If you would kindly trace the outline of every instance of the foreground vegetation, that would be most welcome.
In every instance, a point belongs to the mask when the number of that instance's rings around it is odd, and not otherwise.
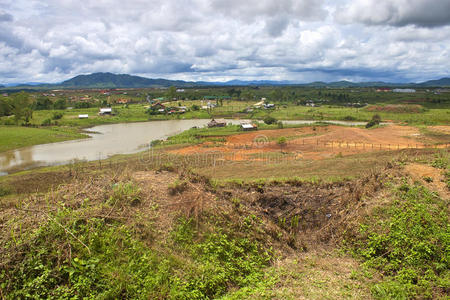
[[[195,171],[183,160],[144,163],[138,155],[114,158],[100,165],[92,162],[25,172],[3,177],[0,181],[0,224],[2,228],[0,239],[0,295],[6,299],[27,298],[61,298],[263,299],[272,298],[295,299],[303,298],[364,299],[436,299],[448,297],[450,288],[448,199],[449,183],[449,153],[445,150],[406,150],[393,153],[359,155],[334,159],[336,166],[344,166],[347,160],[349,168],[342,168],[340,175],[328,173],[329,165],[318,162],[291,167],[294,171],[286,174],[286,164],[274,164],[267,170],[259,169],[259,176],[251,181],[232,172],[227,177],[206,177],[196,173],[222,169],[205,166]],[[446,190],[436,190],[433,179],[414,176],[405,169],[410,164],[420,164],[447,178]]]

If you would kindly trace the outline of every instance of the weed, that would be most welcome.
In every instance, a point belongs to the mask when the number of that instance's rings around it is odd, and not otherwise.
[[[173,195],[180,194],[186,190],[188,186],[187,182],[186,181],[177,179],[178,180],[176,180],[168,186],[168,190],[170,195]]]
[[[423,176],[423,180],[428,183],[429,183],[433,182],[433,178],[429,176],[425,176],[424,178]]]
[[[389,207],[381,208],[376,217],[361,227],[360,234],[362,238],[357,244],[356,250],[358,254],[366,260],[366,265],[381,270],[385,277],[383,281],[373,287],[372,291],[375,296],[382,299],[421,297],[430,299],[434,290],[450,288],[448,280],[450,263],[448,255],[448,247],[450,234],[448,220],[448,209],[445,202],[420,185],[410,185],[405,182],[397,190],[397,200]]]
[[[12,193],[12,191],[10,187],[5,185],[0,185],[0,197],[8,195]]]
[[[112,205],[129,205],[134,206],[138,205],[141,201],[141,192],[140,188],[135,185],[134,183],[130,182],[126,182],[124,183],[120,182],[113,185],[113,189],[112,194],[108,200],[107,199],[107,204]]]

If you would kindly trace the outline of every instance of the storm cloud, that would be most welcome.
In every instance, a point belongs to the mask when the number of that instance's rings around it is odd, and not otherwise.
[[[29,82],[58,82],[80,74],[99,72],[127,73],[141,76],[188,80],[220,81],[233,79],[250,80],[290,80],[299,82],[343,80],[365,81],[369,80],[402,81],[417,81],[449,76],[450,64],[450,4],[448,0],[395,0],[391,1],[357,0],[319,0],[247,0],[130,0],[126,1],[108,0],[46,0],[0,0],[0,83]]]

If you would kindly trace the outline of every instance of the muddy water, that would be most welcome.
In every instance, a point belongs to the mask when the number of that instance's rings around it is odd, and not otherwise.
[[[88,134],[91,138],[85,139],[38,145],[23,148],[0,153],[0,176],[12,172],[43,166],[47,166],[65,164],[75,160],[86,160],[90,161],[106,158],[116,154],[128,154],[138,152],[144,150],[149,147],[149,143],[153,140],[167,138],[168,136],[176,134],[195,126],[201,127],[207,124],[210,120],[169,120],[167,121],[159,121],[136,123],[127,123],[95,126],[87,130]]]
[[[107,158],[116,154],[126,154],[135,153],[147,149],[151,141],[158,139],[163,139],[167,137],[181,132],[195,126],[200,127],[204,126],[210,121],[203,119],[201,120],[175,120],[103,125],[88,129],[90,138],[56,143],[37,145],[0,153],[0,176],[13,172],[29,169],[42,166],[48,166],[66,164],[76,160],[85,160],[89,161]],[[316,121],[282,121],[287,124],[311,124]],[[366,124],[357,122],[338,122],[352,126]],[[238,124],[246,120],[227,120],[228,123]]]

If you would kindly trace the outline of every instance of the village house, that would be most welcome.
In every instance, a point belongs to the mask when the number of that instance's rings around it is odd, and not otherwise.
[[[215,127],[225,127],[226,125],[226,121],[224,120],[217,120],[213,119],[206,125],[210,128]]]
[[[248,123],[241,123],[240,126],[243,131],[246,131],[257,130],[257,126],[256,124]]]
[[[398,93],[414,93],[417,91],[414,89],[407,89],[409,88],[404,89],[396,88],[397,89],[393,89],[392,91]]]
[[[100,108],[99,115],[111,115],[113,114],[112,109],[113,108],[108,107],[106,108]]]

